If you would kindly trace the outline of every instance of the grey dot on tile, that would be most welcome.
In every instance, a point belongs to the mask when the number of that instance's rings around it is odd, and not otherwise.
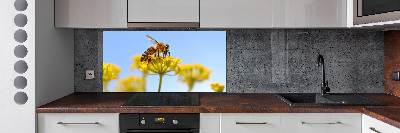
[[[17,42],[22,43],[26,41],[28,36],[27,37],[27,32],[24,30],[21,29],[17,30],[14,34],[14,38]]]
[[[26,72],[28,68],[28,66],[26,62],[21,60],[19,61],[17,61],[14,65],[14,69],[17,73],[22,74]]]
[[[14,51],[14,55],[19,58],[23,58],[27,55],[28,51],[26,47],[23,45],[19,45],[15,47]]]
[[[28,19],[27,21],[27,16],[24,14],[17,14],[14,18],[14,22],[16,26],[20,27],[24,27],[27,23]]]
[[[14,96],[14,100],[16,104],[21,105],[25,104],[28,100],[28,97],[26,93],[24,92],[17,92]]]
[[[27,9],[28,5],[27,1],[25,0],[15,0],[14,5],[15,9],[18,11],[25,11]]]
[[[22,76],[19,76],[15,78],[14,81],[14,86],[18,89],[24,89],[27,85],[27,79],[26,78]]]

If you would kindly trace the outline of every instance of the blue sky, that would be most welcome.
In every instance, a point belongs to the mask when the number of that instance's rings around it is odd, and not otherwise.
[[[129,75],[135,75],[140,76],[141,72],[138,70],[129,70],[132,63],[132,56],[142,54],[149,46],[153,45],[145,35],[149,35],[159,42],[162,42],[170,45],[170,52],[172,57],[177,57],[181,59],[183,64],[199,63],[208,68],[213,72],[208,80],[195,84],[192,92],[214,92],[210,87],[210,83],[218,82],[226,86],[226,31],[103,31],[103,63],[109,63],[118,65],[122,70],[118,78],[123,78]],[[188,88],[186,84],[177,81],[177,76],[165,76],[163,79],[162,88],[161,92],[187,92]],[[158,86],[158,75],[149,75],[147,79],[147,92],[157,92]],[[111,92],[117,82],[114,80],[109,82],[109,88]]]

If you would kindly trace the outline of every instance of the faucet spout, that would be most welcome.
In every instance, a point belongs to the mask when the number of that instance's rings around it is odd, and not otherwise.
[[[318,54],[317,65],[317,67],[321,67],[322,77],[321,90],[321,94],[323,95],[327,93],[325,92],[330,92],[330,87],[329,89],[328,84],[326,80],[325,79],[325,72],[324,59],[322,55],[320,54]]]

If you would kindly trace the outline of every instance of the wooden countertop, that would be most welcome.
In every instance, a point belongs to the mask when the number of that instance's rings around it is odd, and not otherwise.
[[[384,122],[394,126],[398,128],[400,128],[400,108],[396,107],[395,108],[377,107],[371,108],[373,107],[367,107],[369,108],[364,108],[364,112],[363,113],[379,120],[384,121]]]
[[[384,103],[388,106],[372,107],[374,106],[290,106],[271,93],[200,93],[200,106],[161,107],[120,107],[135,93],[119,93],[115,92],[113,93],[74,93],[42,106],[36,109],[36,113],[363,113],[397,127],[400,128],[400,98],[398,97],[386,94],[358,94]]]

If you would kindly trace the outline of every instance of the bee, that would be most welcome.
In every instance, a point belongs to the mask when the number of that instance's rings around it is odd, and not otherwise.
[[[141,62],[146,61],[149,63],[151,62],[151,55],[155,54],[157,50],[156,47],[152,46],[151,46],[142,54],[141,58]]]
[[[160,53],[162,53],[162,56],[165,57],[166,57],[168,53],[169,56],[169,45],[167,44],[161,43],[163,42],[158,42],[150,36],[148,35],[145,36],[149,39],[150,43],[151,42],[157,46],[151,46],[142,54],[141,58],[141,62],[146,61],[149,63],[151,62],[151,57],[152,55],[156,55],[156,56],[160,57]]]

